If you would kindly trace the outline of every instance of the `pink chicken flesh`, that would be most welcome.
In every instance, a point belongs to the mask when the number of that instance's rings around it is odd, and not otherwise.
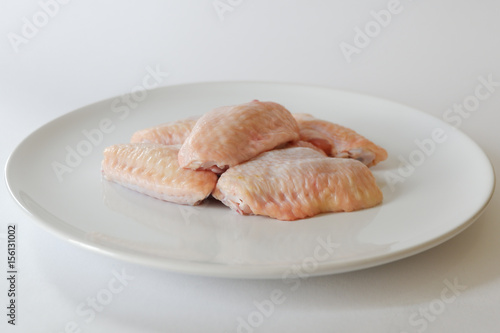
[[[179,151],[179,163],[181,167],[197,170],[211,170],[217,173],[221,173],[229,167],[235,166],[256,156],[260,153],[274,148],[289,141],[298,140],[299,132],[297,123],[289,111],[279,104],[272,102],[262,102],[255,100],[248,103],[232,106],[219,107],[205,114],[199,119]]]
[[[199,117],[194,117],[185,119],[166,123],[156,126],[138,131],[133,134],[130,143],[157,143],[167,145],[173,145],[182,144],[189,135],[192,129],[196,123]]]
[[[388,157],[387,151],[381,147],[375,144],[361,135],[350,129],[337,124],[315,118],[308,114],[293,114],[299,126],[301,140],[309,142],[321,149],[329,156],[343,158],[350,158],[358,160],[369,167],[374,166]]]
[[[196,171],[180,168],[177,159],[179,146],[171,146],[149,143],[131,143],[129,144],[119,144],[108,147],[104,150],[104,159],[102,163],[102,172],[105,179],[119,184],[128,188],[165,201],[189,205],[196,205],[210,195],[217,182],[217,175],[209,171]]]
[[[382,202],[383,196],[375,181],[374,177],[366,165],[356,160],[325,157],[322,153],[309,148],[297,147],[296,148],[278,149],[263,153],[251,160],[231,168],[221,175],[212,195],[237,212],[245,215],[249,214],[262,215],[282,220],[294,220],[313,216],[325,212],[352,211],[372,207]]]

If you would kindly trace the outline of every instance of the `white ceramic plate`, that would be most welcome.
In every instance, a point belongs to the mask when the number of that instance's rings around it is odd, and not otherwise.
[[[26,138],[11,155],[6,168],[6,177],[9,189],[17,202],[40,224],[68,241],[116,258],[173,271],[210,276],[253,278],[278,278],[330,274],[370,267],[403,258],[433,247],[456,235],[470,225],[486,207],[494,188],[494,174],[489,160],[478,146],[465,135],[442,121],[405,106],[377,98],[324,88],[301,85],[241,82],[237,83],[206,83],[166,87],[130,96],[106,100],[74,111],[47,124]],[[253,99],[270,100],[283,104],[292,112],[305,112],[352,128],[388,150],[389,158],[372,170],[384,194],[384,203],[374,208],[350,213],[332,213],[293,222],[284,222],[258,216],[240,216],[218,202],[210,200],[201,206],[189,207],[163,202],[102,181],[100,167],[103,149],[111,144],[127,142],[134,131],[161,123],[203,113],[217,106],[243,103]]]

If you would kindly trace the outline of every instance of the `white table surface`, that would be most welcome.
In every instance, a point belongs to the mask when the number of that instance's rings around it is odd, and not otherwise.
[[[383,1],[309,1],[219,0],[215,5],[231,7],[219,16],[212,0],[165,1],[69,1],[66,5],[47,0],[2,1],[0,9],[0,60],[1,164],[5,165],[8,156],[18,143],[35,129],[63,114],[96,101],[129,92],[144,76],[148,66],[170,73],[160,85],[208,81],[249,80],[308,83],[370,94],[400,102],[442,119],[446,110],[474,95],[481,76],[500,83],[500,3],[491,1],[440,1],[418,0]],[[25,215],[2,185],[0,192],[0,268],[0,332],[372,332],[497,332],[499,327],[500,267],[498,256],[500,252],[500,198],[496,193],[483,215],[469,228],[454,238],[426,252],[382,266],[344,274],[305,279],[295,291],[286,290],[281,280],[239,280],[199,277],[167,272],[123,262],[85,250],[54,236]],[[472,112],[460,117],[460,129],[476,141],[489,156],[496,170],[500,165],[500,86],[493,86],[491,94]],[[7,324],[6,235],[8,223],[18,223],[19,270],[16,326]],[[389,22],[347,60],[340,46],[354,43],[356,27],[377,29],[372,12],[390,7],[394,11]],[[284,300],[254,328],[239,327],[240,319],[258,318],[256,303],[267,300],[274,289],[285,289]],[[130,278],[106,305],[91,311],[88,304],[114,281],[114,274],[124,271]],[[36,19],[40,27],[30,31],[28,23]],[[52,15],[39,14],[45,2]],[[459,285],[451,294],[449,284]]]

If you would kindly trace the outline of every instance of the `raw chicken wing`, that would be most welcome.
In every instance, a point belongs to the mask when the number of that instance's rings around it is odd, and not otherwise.
[[[278,147],[276,148],[290,148],[301,147],[310,148],[320,153],[321,153],[321,155],[326,157],[328,155],[322,149],[309,142],[300,140],[296,141],[291,141],[285,144]]]
[[[197,170],[210,170],[220,173],[228,168],[250,159],[262,152],[270,150],[281,144],[300,138],[297,123],[289,111],[279,104],[272,102],[262,102],[255,100],[248,103],[232,106],[219,107],[207,113],[200,118],[179,151],[179,163],[181,167]]]
[[[185,169],[179,167],[177,158],[179,146],[171,146],[149,143],[132,143],[130,144],[118,144],[106,148],[104,152],[104,159],[102,163],[102,171],[105,179],[119,184],[131,189],[162,200],[183,204],[194,205],[198,204],[208,196],[214,188],[218,177],[210,171],[196,171]]]
[[[361,135],[350,129],[337,124],[315,118],[308,114],[293,114],[299,125],[300,133],[300,139],[311,143],[325,151],[328,156],[343,158],[350,158],[358,160],[369,167],[373,166],[386,159],[388,155],[385,149],[375,144]]]
[[[134,133],[131,139],[130,143],[157,143],[167,145],[173,145],[182,144],[188,136],[196,123],[199,117],[194,117],[185,119],[166,123],[156,126],[138,131]]]
[[[384,197],[376,184],[375,179],[368,167],[356,160],[325,157],[322,153],[309,148],[298,147],[296,148],[278,149],[266,152],[249,161],[231,168],[221,175],[212,195],[234,210],[241,214],[251,214],[268,216],[282,220],[294,220],[313,216],[323,212],[352,211],[371,207],[380,203]]]

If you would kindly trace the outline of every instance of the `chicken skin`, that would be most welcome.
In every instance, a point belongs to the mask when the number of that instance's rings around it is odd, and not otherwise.
[[[219,107],[203,115],[197,122],[179,151],[179,166],[195,170],[211,170],[217,173],[221,173],[228,168],[237,165],[254,157],[260,153],[274,148],[289,141],[298,140],[299,136],[299,131],[297,123],[289,111],[281,105],[273,102],[262,102],[255,100],[248,103],[238,105]]]
[[[128,188],[165,201],[188,205],[194,205],[198,204],[211,194],[217,181],[217,175],[209,171],[195,171],[179,167],[177,158],[179,146],[169,146],[151,143],[132,143],[128,144],[118,144],[106,148],[104,152],[104,159],[102,163],[102,172],[105,179],[119,184]]]
[[[265,152],[245,163],[232,167],[221,175],[212,195],[237,212],[244,215],[252,214],[268,216],[276,219],[289,221],[313,216],[325,212],[353,211],[375,206],[382,202],[383,196],[375,181],[374,177],[366,165],[354,159],[347,159],[326,157],[321,153],[310,148],[296,147]]]
[[[134,133],[130,141],[132,143],[157,143],[167,145],[173,145],[182,144],[189,135],[192,129],[196,123],[199,117],[193,117],[185,119],[166,123],[149,128],[140,130]]]
[[[309,142],[321,149],[329,156],[341,158],[350,158],[358,160],[369,167],[374,166],[388,157],[387,151],[372,142],[361,135],[350,129],[337,124],[315,118],[308,114],[294,114],[294,118],[296,119],[299,126],[300,134],[300,140]]]

